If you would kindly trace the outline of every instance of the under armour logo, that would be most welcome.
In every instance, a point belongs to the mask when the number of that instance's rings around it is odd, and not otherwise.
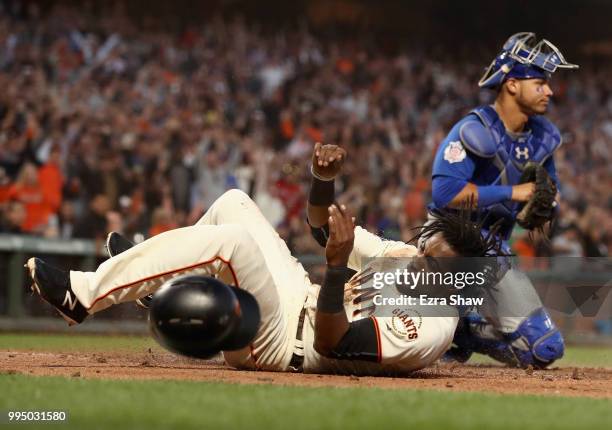
[[[522,152],[519,147],[515,147],[516,158],[520,160],[523,156],[524,156],[526,160],[529,159],[529,148],[527,147],[526,146]]]
[[[77,303],[76,296],[73,301],[73,299],[70,293],[70,291],[66,291],[66,295],[64,300],[62,304],[62,306],[68,306],[68,308],[72,311],[76,307]]]

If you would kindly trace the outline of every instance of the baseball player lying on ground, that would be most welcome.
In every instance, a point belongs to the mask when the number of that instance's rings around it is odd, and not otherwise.
[[[261,323],[250,346],[236,351],[224,351],[225,360],[231,366],[242,369],[369,374],[399,374],[423,368],[437,360],[450,346],[458,319],[455,309],[450,306],[444,317],[421,317],[417,320],[398,317],[372,317],[361,311],[368,304],[359,300],[362,273],[371,269],[363,264],[367,258],[382,256],[441,256],[456,255],[485,256],[499,244],[480,234],[481,225],[452,214],[429,226],[420,233],[430,238],[422,250],[402,242],[385,241],[355,225],[346,208],[330,205],[326,217],[329,233],[326,243],[327,274],[322,286],[311,283],[307,273],[250,198],[239,190],[230,190],[219,198],[195,225],[166,232],[151,238],[105,261],[94,272],[62,271],[37,258],[29,259],[27,265],[34,282],[33,290],[56,308],[70,324],[80,323],[88,316],[115,304],[140,299],[152,293],[169,279],[184,273],[213,275],[223,282],[248,291],[257,299],[261,314]],[[322,201],[318,181],[314,179],[310,200],[312,207]]]

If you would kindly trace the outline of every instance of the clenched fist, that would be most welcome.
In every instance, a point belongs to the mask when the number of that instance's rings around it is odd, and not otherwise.
[[[335,178],[340,171],[346,157],[346,151],[338,146],[331,144],[326,144],[324,145],[317,141],[314,148],[312,160],[312,164],[313,174],[324,180],[330,180]]]

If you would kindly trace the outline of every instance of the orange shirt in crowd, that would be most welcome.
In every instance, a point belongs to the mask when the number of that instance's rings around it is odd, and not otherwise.
[[[536,257],[536,250],[535,248],[526,237],[519,237],[512,245],[512,249],[517,256],[519,256],[520,265],[523,270],[526,270],[535,268],[535,262],[534,257]]]
[[[0,203],[3,203],[9,200],[9,193],[11,185],[9,184],[5,185],[0,185]]]
[[[286,119],[281,121],[280,126],[281,134],[285,139],[289,140],[293,138],[295,132],[293,123],[291,119]]]
[[[38,171],[39,182],[46,202],[49,206],[50,212],[57,212],[61,206],[62,200],[62,191],[64,180],[62,173],[57,165],[49,163],[41,167]]]
[[[322,130],[319,129],[311,126],[306,128],[306,132],[307,136],[313,141],[317,142],[321,142],[323,139],[323,135]]]
[[[342,58],[337,61],[336,66],[338,71],[343,74],[347,75],[351,74],[354,70],[354,65],[352,61],[350,59],[346,58]]]
[[[429,185],[426,179],[422,177],[415,179],[412,190],[406,193],[404,201],[404,212],[411,222],[420,220],[426,217],[426,203],[424,194]]]
[[[426,202],[422,192],[417,190],[412,190],[406,194],[404,201],[404,212],[411,222],[423,219],[426,214],[425,206]]]
[[[34,231],[38,228],[47,224],[50,215],[58,211],[61,205],[62,197],[63,175],[57,166],[52,164],[47,164],[38,170],[39,183],[36,185],[27,185],[18,183],[11,185],[6,193],[6,200],[13,200],[21,202],[24,206],[26,211],[26,217],[21,227],[24,231],[29,232]]]
[[[49,205],[45,201],[42,188],[38,186],[15,184],[10,187],[8,194],[9,200],[13,200],[21,202],[24,206],[26,211],[26,216],[21,227],[23,231],[29,232],[33,231],[38,227],[47,223],[49,217],[52,212]]]
[[[518,256],[525,257],[535,257],[536,253],[535,248],[524,238],[520,238],[515,241],[512,247],[514,251]]]

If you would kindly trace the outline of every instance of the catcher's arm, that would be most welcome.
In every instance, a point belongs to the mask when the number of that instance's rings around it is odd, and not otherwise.
[[[448,207],[455,208],[461,207],[468,202],[475,202],[478,207],[486,207],[496,203],[511,201],[524,202],[528,200],[533,192],[533,184],[521,184],[513,186],[507,185],[478,185],[469,181],[473,178],[478,167],[484,159],[468,152],[460,162],[449,163],[443,158],[444,146],[441,146],[434,162],[432,186],[432,195],[434,203],[440,208]]]
[[[478,186],[468,181],[463,188],[453,198],[447,206],[453,208],[459,208],[472,198],[480,207],[485,206],[496,202],[490,202],[491,199],[501,198],[501,201],[508,200],[519,202],[525,202],[529,200],[535,189],[535,184],[532,182],[524,183],[510,187],[510,198],[507,200],[507,189],[503,186]]]
[[[528,202],[532,197],[535,190],[536,190],[535,177],[527,181],[514,186],[512,186],[511,196],[510,200],[517,202]],[[478,197],[479,187],[472,183],[467,182],[464,187],[451,201],[449,205],[451,207],[460,207],[462,202],[468,201],[473,196],[478,202]],[[556,169],[553,157],[551,157],[542,165],[558,189],[559,183],[556,172]],[[558,193],[556,196],[556,200],[558,200]]]

